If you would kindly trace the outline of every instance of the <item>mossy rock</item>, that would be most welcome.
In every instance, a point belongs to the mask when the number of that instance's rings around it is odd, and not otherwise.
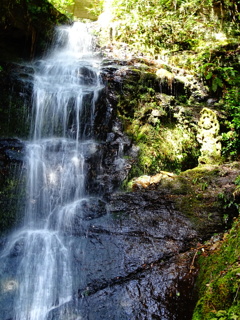
[[[193,320],[220,320],[240,319],[240,263],[239,259],[240,255],[240,249],[239,245],[240,241],[240,218],[238,217],[235,221],[230,231],[224,235],[221,239],[213,239],[207,243],[198,260],[200,270],[197,281],[198,293],[199,298],[193,316]]]
[[[238,214],[238,199],[234,194],[236,187],[234,182],[239,175],[239,161],[231,165],[203,165],[183,172],[178,175],[174,175],[170,173],[162,175],[161,171],[154,176],[148,178],[145,189],[155,189],[166,193],[166,197],[170,197],[175,204],[175,207],[190,220],[202,239],[207,239],[216,233],[221,232],[230,226],[233,220]],[[135,178],[127,185],[134,189],[136,182],[142,186],[141,181]],[[161,177],[158,181],[153,177]]]
[[[239,174],[239,162],[231,165],[204,165],[182,172],[177,178],[178,183],[170,185],[174,194],[181,195],[176,197],[176,205],[180,211],[186,214],[206,240],[210,235],[221,231],[231,225],[232,219],[238,214],[237,205],[237,199],[234,200],[234,193],[236,186],[234,183]]]
[[[134,81],[129,82],[124,80],[123,87],[123,93],[119,98],[118,113],[124,125],[126,132],[140,148],[139,160],[136,164],[137,170],[141,174],[152,174],[156,173],[160,170],[165,170],[178,172],[197,165],[199,154],[199,146],[196,140],[195,126],[193,122],[189,120],[189,112],[184,112],[176,103],[174,96],[158,92],[154,83],[149,84],[144,76],[139,78],[138,82]],[[135,165],[130,174],[130,178],[135,176]],[[133,98],[132,92],[135,93]]]

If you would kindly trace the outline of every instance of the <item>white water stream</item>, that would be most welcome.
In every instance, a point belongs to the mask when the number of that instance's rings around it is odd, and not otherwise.
[[[17,244],[22,243],[23,251],[19,260],[15,277],[16,296],[15,301],[14,320],[47,320],[52,309],[62,306],[73,299],[73,282],[71,266],[70,245],[70,237],[63,237],[65,231],[70,232],[74,215],[78,211],[82,201],[88,197],[85,190],[86,170],[85,157],[95,145],[93,139],[94,109],[99,90],[102,88],[98,72],[98,61],[94,57],[92,51],[92,38],[89,34],[86,25],[76,22],[72,27],[59,27],[55,44],[49,56],[36,63],[33,98],[33,111],[32,140],[27,145],[27,157],[26,161],[27,179],[27,201],[23,227],[12,235],[1,257],[6,260]],[[69,319],[67,307],[61,309],[64,314],[64,319]]]

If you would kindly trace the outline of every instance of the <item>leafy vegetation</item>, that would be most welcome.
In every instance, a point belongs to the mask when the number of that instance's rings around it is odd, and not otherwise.
[[[87,9],[89,13],[93,14],[93,16],[97,17],[103,12],[105,4],[106,1],[104,0],[92,0],[91,3],[91,7],[87,7],[86,9]]]
[[[111,7],[112,17],[112,21],[116,21],[116,40],[128,43],[132,48],[138,52],[151,55],[162,54],[164,49],[172,52],[182,50],[190,50],[195,49],[207,42],[218,42],[227,35],[229,36],[239,32],[239,28],[238,24],[239,18],[239,0],[235,4],[233,1],[199,0],[133,0],[129,1],[125,0],[114,0],[106,4]],[[100,7],[103,7],[101,2]]]
[[[65,15],[69,15],[69,13],[67,9],[74,4],[74,0],[49,0],[49,2],[53,5],[54,5],[55,8],[62,13],[67,14]]]
[[[239,140],[240,134],[240,95],[239,91],[240,77],[238,76],[235,80],[235,84],[231,87],[226,90],[223,97],[223,102],[225,105],[226,110],[229,116],[228,120],[226,122],[226,128],[228,131],[223,133],[222,136],[223,150],[223,154],[226,158],[230,159],[234,159],[239,155],[240,145],[240,138]]]
[[[215,94],[218,90],[222,90],[232,83],[235,76],[236,76],[237,72],[233,67],[225,67],[219,66],[215,63],[206,63],[201,67],[201,71],[202,75],[206,81],[209,81],[209,87]]]

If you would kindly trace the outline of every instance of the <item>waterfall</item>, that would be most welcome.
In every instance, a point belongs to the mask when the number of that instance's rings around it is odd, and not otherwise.
[[[176,181],[169,174],[160,173],[160,183],[135,192],[119,192],[119,187],[127,176],[132,164],[136,169],[138,150],[124,133],[124,125],[117,116],[117,105],[123,95],[129,92],[140,75],[129,62],[99,59],[93,49],[94,42],[88,31],[89,24],[76,23],[71,26],[58,26],[52,47],[45,57],[28,65],[23,73],[18,71],[18,80],[32,90],[32,121],[29,141],[18,143],[14,140],[1,155],[0,162],[4,161],[3,155],[8,156],[11,163],[17,160],[18,168],[22,168],[23,174],[20,181],[25,181],[26,189],[20,191],[19,199],[26,198],[25,205],[21,205],[14,229],[0,236],[0,320],[141,320],[145,319],[178,320],[191,320],[194,303],[193,287],[197,270],[193,265],[194,246],[220,227],[221,216],[216,215],[216,222],[200,216],[200,221],[191,222],[175,203],[176,191],[182,192],[182,184],[176,189],[169,187]],[[23,145],[25,158],[22,165],[22,157],[16,156]],[[132,111],[131,105],[126,105],[126,115]]]
[[[99,92],[102,88],[99,73],[99,61],[93,56],[93,41],[87,30],[87,25],[80,23],[76,23],[70,27],[61,26],[57,30],[57,36],[50,54],[34,64],[35,69],[33,95],[33,108],[31,138],[26,147],[27,194],[25,214],[22,227],[11,236],[1,256],[3,270],[8,268],[10,258],[17,246],[20,251],[16,258],[16,271],[5,280],[6,286],[11,284],[15,291],[13,320],[46,320],[50,318],[49,314],[55,308],[66,305],[60,309],[65,319],[70,319],[67,303],[73,300],[73,281],[70,247],[71,243],[71,231],[75,214],[81,212],[81,208],[88,200],[90,196],[86,190],[86,183],[87,171],[86,158],[95,146],[93,130],[95,105]],[[67,231],[70,236],[64,236]]]

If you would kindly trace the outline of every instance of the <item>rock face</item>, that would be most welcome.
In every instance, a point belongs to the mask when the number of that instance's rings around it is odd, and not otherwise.
[[[74,234],[72,249],[72,257],[75,267],[75,286],[76,300],[79,306],[77,313],[83,319],[149,319],[191,319],[194,302],[193,288],[196,271],[192,267],[193,253],[185,252],[193,246],[197,238],[197,233],[193,228],[190,222],[180,213],[175,210],[172,202],[164,199],[164,195],[155,191],[148,192],[122,193],[113,194],[104,211],[103,205],[97,216],[90,211],[85,213],[84,217],[79,217],[74,224],[76,228]],[[53,319],[65,319],[61,314],[61,308],[54,310],[52,315]]]

